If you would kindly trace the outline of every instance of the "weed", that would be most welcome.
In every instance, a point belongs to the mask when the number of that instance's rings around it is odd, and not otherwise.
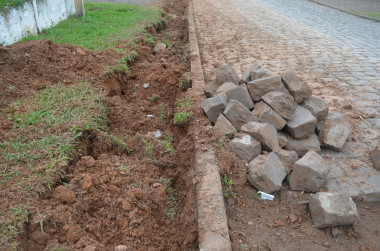
[[[139,86],[140,85],[136,84],[135,85],[132,90],[132,94],[134,97],[137,93]]]
[[[162,39],[162,41],[166,46],[168,49],[171,45],[168,39],[167,38],[163,38],[165,39]]]
[[[187,73],[184,73],[182,77],[179,80],[179,85],[180,89],[184,90],[184,91],[188,89],[190,86],[191,88],[191,74],[189,72],[185,72]]]
[[[41,234],[44,235],[44,231],[43,224],[44,221],[47,216],[48,215],[45,215],[41,216],[41,218],[39,222],[41,231]]]
[[[164,214],[170,218],[172,218],[175,216],[176,212],[176,207],[178,206],[177,199],[175,193],[175,191],[172,185],[171,178],[169,179],[162,178],[161,181],[162,184],[166,186],[167,186],[167,202],[169,206],[169,210]]]
[[[166,118],[165,111],[165,107],[163,103],[162,102],[159,106],[160,111],[159,118],[160,120],[164,120]]]
[[[347,104],[342,107],[347,110],[352,110],[352,108],[353,108],[351,104]]]
[[[187,123],[188,119],[192,114],[191,113],[183,112],[177,112],[174,116],[174,124],[178,125]]]
[[[127,144],[121,139],[116,136],[112,135],[107,132],[101,132],[106,138],[110,139],[118,145],[124,150],[122,151],[127,151],[127,153],[130,153],[130,151],[127,147]]]
[[[130,167],[128,166],[124,166],[123,163],[120,167],[122,170],[126,171],[130,171]]]
[[[4,11],[9,9],[11,8],[18,7],[22,7],[26,1],[27,0],[0,0],[0,11]]]
[[[153,143],[149,142],[146,140],[142,140],[145,146],[145,151],[147,155],[147,156],[151,158],[153,153],[153,151],[154,141]]]
[[[148,43],[153,44],[155,43],[155,39],[154,38],[151,34],[147,33],[144,40]]]
[[[175,105],[177,108],[178,109],[189,107],[193,104],[191,100],[191,97],[188,97],[183,99],[178,99],[177,97]]]
[[[128,65],[125,64],[128,62],[126,58],[125,57],[118,59],[116,66],[109,66],[109,71],[106,71],[106,73],[110,72],[115,73],[130,73],[131,70],[130,69]]]
[[[159,95],[154,95],[151,99],[151,100],[153,103],[157,103],[157,102],[160,97]]]
[[[224,139],[220,139],[218,145],[218,153],[222,152],[223,149],[226,142],[226,140]]]
[[[164,136],[162,141],[161,141],[165,146],[168,152],[173,153],[174,153],[175,150],[174,149],[171,143],[172,139],[173,141],[173,136],[169,135],[165,135],[167,136]]]
[[[120,61],[123,65],[124,64],[133,63],[137,57],[138,55],[138,53],[134,50],[133,50],[124,57],[121,58]]]
[[[17,89],[17,87],[10,84],[8,84],[9,91],[10,89],[12,91]]]
[[[6,244],[10,245],[15,251],[17,248],[18,244],[15,240],[15,239],[18,235],[19,234],[23,232],[23,225],[26,220],[27,220],[29,212],[29,207],[25,205],[20,205],[22,206],[17,206],[11,208],[5,212],[0,212],[0,216],[4,216],[9,215],[11,216],[8,223],[7,221],[3,221],[0,226],[0,246],[5,246]]]
[[[190,53],[189,45],[187,44],[182,47],[182,51],[184,62],[189,62],[191,56]]]
[[[61,22],[56,26],[43,31],[42,34],[35,36],[29,36],[22,41],[31,40],[49,39],[62,44],[73,44],[91,50],[102,50],[108,48],[115,48],[123,40],[134,41],[143,34],[145,28],[152,25],[161,23],[163,11],[157,7],[147,6],[140,6],[127,4],[107,3],[88,3],[86,2],[84,6],[86,11],[86,16],[82,18],[71,17]],[[120,9],[129,9],[132,11],[120,11]]]
[[[223,193],[223,194],[225,198],[229,198],[229,196],[231,196],[236,199],[237,195],[234,191],[233,193],[232,187],[234,183],[232,179],[228,178],[228,176],[226,175],[221,175],[221,178],[222,182],[227,188]]]

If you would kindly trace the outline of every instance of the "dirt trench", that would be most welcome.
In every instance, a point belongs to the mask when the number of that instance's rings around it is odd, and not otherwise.
[[[174,4],[162,3],[165,10],[171,15],[163,28],[157,29],[153,27],[149,31],[159,39],[167,38],[172,45],[163,52],[157,53],[153,51],[154,44],[141,40],[136,50],[139,56],[131,66],[131,73],[104,73],[108,66],[114,64],[122,55],[110,49],[103,51],[86,51],[76,46],[56,44],[48,40],[23,42],[0,48],[0,60],[5,63],[0,66],[0,78],[2,86],[0,105],[1,112],[14,100],[29,97],[45,87],[61,83],[67,86],[74,85],[84,81],[89,81],[96,90],[104,92],[104,99],[108,107],[108,121],[109,133],[127,142],[127,150],[99,132],[85,131],[80,141],[81,151],[73,156],[73,161],[61,171],[56,183],[50,190],[40,194],[33,194],[31,208],[22,233],[18,236],[19,250],[82,250],[86,247],[90,250],[112,250],[119,245],[125,245],[130,250],[193,250],[198,249],[195,187],[192,181],[192,170],[194,161],[192,132],[187,130],[187,124],[174,125],[173,118],[177,110],[176,101],[186,97],[186,89],[191,86],[191,81],[184,86],[183,82],[190,70],[188,59],[188,35],[186,15],[187,1],[183,0]],[[12,136],[12,125],[2,116],[1,121],[0,137],[2,141]],[[21,194],[0,191],[2,199],[2,210]],[[162,137],[156,138],[157,130],[161,132]]]

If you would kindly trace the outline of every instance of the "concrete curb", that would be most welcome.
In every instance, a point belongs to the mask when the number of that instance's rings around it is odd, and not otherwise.
[[[315,0],[307,0],[310,2],[317,4],[334,9],[345,13],[359,17],[365,19],[377,22],[380,22],[380,20],[378,19],[373,18],[360,15],[347,11],[343,10],[333,6],[319,2]]]
[[[201,144],[207,141],[197,138],[194,143],[195,147],[195,170],[198,181],[196,186],[198,217],[198,233],[199,249],[202,251],[220,250],[227,251],[231,250],[231,245],[230,241],[226,214],[217,158],[216,154],[212,146]],[[199,50],[194,19],[193,1],[189,0],[188,20],[189,28],[189,39],[191,55],[191,64],[192,86],[187,92],[193,99],[197,103],[204,99],[203,89],[205,85],[204,77]],[[196,125],[192,125],[190,130],[197,131]]]

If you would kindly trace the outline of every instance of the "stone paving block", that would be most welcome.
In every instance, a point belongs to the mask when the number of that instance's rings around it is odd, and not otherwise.
[[[254,103],[248,91],[246,84],[242,84],[238,86],[237,86],[234,88],[230,89],[225,92],[228,101],[232,100],[236,100],[238,101],[249,109],[251,109],[254,107]]]
[[[293,71],[288,71],[281,75],[282,81],[285,86],[288,90],[290,94],[294,97],[295,102],[299,104],[308,98],[312,95],[312,90],[308,84],[304,81]]]
[[[223,114],[220,114],[215,124],[213,129],[220,135],[225,135],[229,137],[233,136],[237,131],[235,127],[232,124]]]
[[[258,121],[257,117],[251,112],[242,104],[239,102],[235,100],[230,100],[230,101],[227,105],[225,111],[224,109],[224,114],[229,121],[239,130],[245,124],[251,121]]]
[[[316,152],[320,152],[321,151],[320,147],[320,143],[317,135],[314,134],[310,136],[300,139],[294,139],[290,137],[288,137],[288,141],[285,147],[285,149],[290,150],[294,150],[298,155],[300,157],[304,156],[309,150],[312,150]]]
[[[337,112],[332,112],[327,115],[323,127],[319,134],[319,139],[322,146],[333,149],[337,151],[341,151],[348,137],[351,133],[354,127],[350,123],[346,122],[341,114]]]
[[[351,198],[351,197],[345,194],[326,192],[319,192],[311,197],[309,204],[309,208],[311,213],[311,217],[315,226],[319,228],[333,227],[345,225],[350,225],[354,223],[358,218],[358,213],[356,207],[356,205]]]
[[[329,108],[329,104],[324,100],[320,98],[315,96],[312,96],[307,99],[306,99],[302,105],[305,108],[311,112],[313,116],[317,118],[318,121],[320,121],[326,117],[328,113]]]
[[[259,79],[248,82],[247,85],[249,92],[252,98],[255,102],[260,100],[262,96],[269,92],[274,91],[282,91],[284,87],[281,81],[281,77],[277,75],[278,76],[273,76]]]
[[[279,131],[278,132],[278,139],[280,147],[281,148],[282,148],[287,145],[288,141],[288,135],[286,133]]]
[[[237,85],[231,82],[226,82],[224,83],[219,87],[218,88],[216,91],[216,93],[222,95],[227,98],[226,93],[227,91],[232,89],[236,87],[237,87]]]
[[[242,134],[240,135],[236,135],[235,137],[230,143],[231,150],[242,160],[246,162],[248,162],[259,155],[260,155],[262,150],[260,142],[255,139],[251,136],[247,134]]]
[[[296,152],[294,151],[289,151],[282,149],[281,149],[275,153],[277,154],[277,155],[285,168],[285,172],[286,170],[287,174],[290,174],[296,161],[298,160],[298,156]]]
[[[269,105],[282,117],[286,119],[291,119],[297,107],[297,103],[295,103],[293,97],[290,95],[280,91],[271,91],[262,96],[262,99]]]
[[[310,111],[300,106],[297,106],[296,110],[292,116],[287,122],[286,130],[292,137],[298,139],[306,137],[314,133],[317,123],[317,119],[312,115]]]
[[[329,171],[329,167],[324,159],[319,154],[312,150],[310,151],[295,163],[294,165],[292,174],[290,176],[289,183],[291,190],[297,190],[309,192],[317,192],[325,180]]]
[[[240,79],[238,75],[232,67],[228,65],[225,65],[215,70],[215,81],[219,86],[226,82],[232,82],[237,85],[239,84]]]
[[[282,186],[282,182],[287,174],[284,167],[276,154],[272,152],[268,155],[259,155],[249,163],[247,178],[250,183],[256,188],[261,191],[268,193],[272,193],[280,190]]]
[[[375,168],[378,170],[380,170],[380,144],[372,151],[370,156]]]
[[[260,142],[262,143],[264,149],[271,151],[277,151],[280,149],[278,141],[277,131],[272,125],[265,123],[261,123],[252,121],[245,124],[241,127],[241,131],[242,131],[252,136]]]
[[[221,114],[225,109],[227,104],[227,100],[222,95],[218,95],[218,94],[210,98],[205,99],[205,100],[200,104],[202,108],[211,122],[214,123],[215,123],[220,113]]]
[[[281,130],[286,124],[286,121],[279,115],[268,105],[261,101],[255,105],[255,110],[254,108],[253,112],[262,124],[263,123],[267,123],[273,125],[277,130]]]

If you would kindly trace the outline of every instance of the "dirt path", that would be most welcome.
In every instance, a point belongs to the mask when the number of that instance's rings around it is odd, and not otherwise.
[[[210,0],[206,1],[194,0],[194,6],[197,31],[206,81],[210,82],[213,78],[213,70],[228,63],[240,73],[258,63],[264,66],[274,74],[282,73],[290,69],[296,70],[311,86],[314,94],[330,102],[331,111],[340,111],[354,126],[354,132],[341,153],[323,149],[322,154],[331,167],[326,190],[348,192],[357,199],[378,200],[380,191],[380,175],[369,160],[368,153],[379,143],[379,116],[380,112],[379,93],[379,47],[377,42],[380,36],[378,24],[305,1],[294,0],[288,1],[263,1],[259,0],[245,1]],[[307,199],[308,194],[295,193],[285,188],[278,195],[275,203],[264,203],[254,198],[254,189],[247,183],[245,175],[246,166],[235,163],[228,174],[233,178],[238,195],[238,200],[228,199],[226,204],[233,250],[254,250],[269,247],[273,250],[302,250],[310,246],[314,250],[324,250],[330,245],[332,250],[357,250],[362,246],[378,249],[380,203],[357,203],[361,220],[351,228],[342,228],[343,235],[339,238],[332,238],[331,229],[321,231],[314,228],[306,205],[298,205],[297,201]],[[292,222],[289,217],[297,219]]]

